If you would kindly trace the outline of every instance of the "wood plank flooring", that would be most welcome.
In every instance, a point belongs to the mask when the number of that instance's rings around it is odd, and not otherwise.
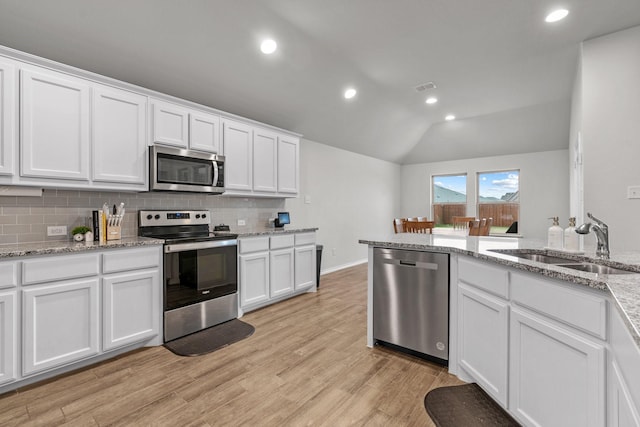
[[[197,357],[179,357],[162,347],[144,348],[58,378],[0,395],[0,426],[56,425],[75,426],[140,426],[147,425],[170,426],[344,426],[348,425],[387,426],[433,426],[423,407],[423,397],[433,387],[462,383],[456,377],[449,375],[443,367],[381,347],[366,348],[366,303],[367,269],[365,264],[322,276],[318,294],[306,294],[245,315],[242,320],[255,326],[254,336],[213,353]]]

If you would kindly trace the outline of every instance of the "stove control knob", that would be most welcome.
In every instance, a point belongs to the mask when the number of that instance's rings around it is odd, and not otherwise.
[[[152,215],[150,214],[146,216],[147,220],[151,220],[152,219]]]
[[[160,215],[158,214],[156,214],[154,218],[157,220],[161,219],[160,218]]]
[[[202,214],[202,217],[203,219],[206,218],[206,214]]]
[[[198,219],[200,218],[200,214],[196,214],[195,216],[197,220]]]

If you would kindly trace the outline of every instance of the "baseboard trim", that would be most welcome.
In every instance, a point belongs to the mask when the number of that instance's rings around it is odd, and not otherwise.
[[[321,275],[323,275],[335,272],[344,269],[352,267],[363,264],[368,262],[367,258],[360,260],[345,264],[321,270]]]

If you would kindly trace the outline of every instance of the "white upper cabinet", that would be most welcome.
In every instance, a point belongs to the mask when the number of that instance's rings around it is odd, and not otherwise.
[[[144,190],[146,182],[146,115],[147,97],[134,93],[106,86],[96,85],[93,90],[93,172],[92,177],[94,181],[137,184]]]
[[[251,193],[252,189],[253,159],[252,151],[253,143],[253,128],[246,124],[239,122],[225,119],[223,122],[223,148],[225,159],[225,189],[238,192]]]
[[[279,136],[278,141],[277,174],[278,188],[278,193],[288,193],[291,195],[297,195],[299,191],[299,139],[287,136]]]
[[[188,135],[189,113],[187,109],[178,105],[157,100],[153,100],[153,110],[152,139],[154,143],[159,143],[184,148],[188,148]]]
[[[278,136],[274,133],[262,129],[254,128],[253,147],[253,191],[258,192],[276,193],[277,189],[277,172],[276,168],[277,162],[277,158]]]
[[[21,86],[21,124],[20,128],[21,168],[21,175],[27,177],[56,178],[83,181],[89,181],[89,147],[90,87],[87,81],[64,74],[34,67],[21,70],[20,82]]]
[[[190,149],[199,150],[214,153],[220,152],[220,117],[214,114],[202,112],[190,112],[189,117],[190,143]]]
[[[4,59],[0,59],[0,175],[12,175],[14,172],[14,160],[13,155],[16,144],[15,119],[15,112],[17,107],[15,91],[16,83],[16,68],[13,62]]]
[[[220,149],[220,117],[215,114],[189,108],[179,105],[154,99],[152,103],[153,107],[152,128],[152,143],[164,144],[181,148],[185,148],[213,153],[218,153]]]

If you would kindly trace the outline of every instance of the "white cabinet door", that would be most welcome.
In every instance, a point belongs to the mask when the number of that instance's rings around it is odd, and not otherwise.
[[[0,384],[6,383],[15,379],[17,373],[15,368],[16,364],[17,340],[17,333],[16,308],[17,300],[15,291],[0,293]]]
[[[14,157],[13,159],[14,148],[18,146],[16,142],[15,121],[17,104],[16,101],[15,88],[16,82],[15,78],[16,74],[16,69],[15,64],[4,59],[0,59],[0,175],[13,175],[14,171]]]
[[[189,145],[191,149],[215,153],[219,153],[220,127],[220,117],[216,115],[203,112],[197,112],[191,111],[189,115],[190,131],[190,138]]]
[[[24,376],[64,365],[99,353],[99,283],[97,278],[88,280],[36,287],[23,290],[23,317],[22,328],[23,351],[22,370]]]
[[[189,113],[187,109],[178,105],[157,100],[152,100],[153,109],[152,140],[155,143],[165,144],[182,148],[187,148],[188,144],[188,137]]]
[[[244,307],[269,300],[269,252],[260,252],[251,254],[239,256],[240,266],[240,296],[241,306]]]
[[[252,154],[253,138],[253,132],[252,127],[242,123],[229,120],[223,120],[223,148],[225,159],[225,188],[232,191],[252,192],[252,172],[253,158]]]
[[[41,69],[29,69],[21,70],[21,118],[20,122],[21,176],[30,177],[73,179],[74,180],[89,181],[89,116],[90,112],[89,95],[89,85],[84,80],[63,74]]]
[[[292,293],[294,289],[294,251],[292,247],[288,249],[274,250],[270,251],[270,297],[275,298]]]
[[[632,397],[619,366],[615,360],[612,360],[609,373],[609,387],[608,426],[613,427],[635,427],[640,426],[640,416],[638,410],[635,405]]]
[[[605,350],[604,346],[519,308],[512,307],[511,324],[510,362],[511,378],[509,401],[509,409],[525,426],[605,426]]]
[[[143,96],[130,92],[105,86],[95,85],[93,91],[93,181],[100,181],[118,183],[139,184],[143,190],[146,182],[146,112],[147,98]]]
[[[224,170],[224,185],[226,189],[233,191],[251,192],[253,185],[253,129],[246,124],[229,120],[224,120],[222,124],[222,141],[224,152],[225,161]]]
[[[259,128],[254,129],[253,146],[253,191],[258,192],[276,193],[277,189],[277,153],[278,139],[277,135]]]
[[[103,321],[102,333],[103,351],[109,350],[156,336],[159,332],[159,310],[161,303],[159,292],[160,283],[158,270],[137,272],[103,277],[102,301]]]
[[[295,248],[295,290],[311,287],[316,284],[316,250],[315,245],[311,246],[303,246]]]
[[[508,332],[509,306],[507,302],[477,289],[463,284],[458,284],[458,345],[459,363],[475,380],[484,390],[490,394],[503,406],[507,407],[508,387]]]
[[[298,194],[299,190],[299,139],[297,138],[280,136],[278,142],[278,154],[277,167],[278,193]]]

